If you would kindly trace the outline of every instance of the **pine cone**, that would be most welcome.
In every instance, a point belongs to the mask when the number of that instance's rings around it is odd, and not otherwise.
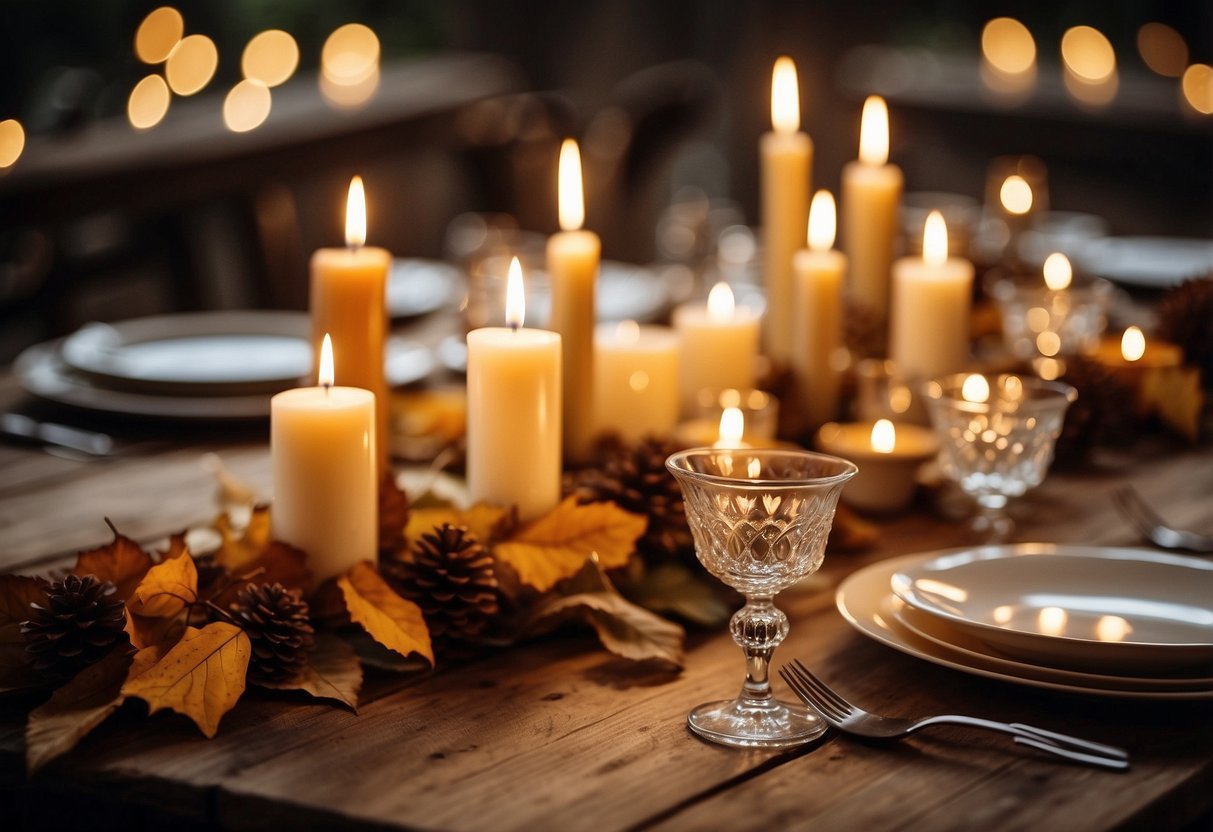
[[[1056,442],[1055,455],[1060,463],[1080,462],[1093,447],[1110,445],[1131,439],[1136,430],[1133,403],[1135,394],[1123,381],[1101,364],[1081,355],[1066,359],[1066,371],[1061,380],[1073,386],[1079,392],[1076,401],[1067,409],[1061,433]]]
[[[300,590],[286,588],[279,583],[258,585],[249,584],[238,592],[230,607],[235,623],[244,629],[251,641],[252,653],[247,674],[252,681],[279,681],[295,677],[307,663],[309,653],[314,646],[313,629],[309,620],[309,606],[302,598]]]
[[[599,465],[568,474],[565,481],[565,492],[592,502],[612,502],[625,510],[648,518],[647,530],[637,543],[637,553],[652,563],[679,558],[689,553],[693,561],[693,542],[686,518],[681,488],[665,466],[665,459],[680,448],[668,440],[649,437],[635,445],[629,445],[615,435],[599,439],[596,449]]]
[[[845,310],[843,332],[845,344],[855,359],[884,357],[887,353],[887,341],[888,327],[883,317],[875,310],[863,302],[852,299],[848,303]]]
[[[85,667],[100,659],[124,637],[125,616],[123,601],[113,597],[117,587],[110,581],[102,582],[93,575],[84,576],[68,575],[61,580],[51,583],[46,589],[46,604],[31,603],[32,617],[20,626],[26,640],[26,650],[36,670],[65,678],[73,676]]]
[[[454,642],[475,640],[499,611],[499,593],[492,555],[463,527],[445,523],[420,537],[411,561],[383,561],[381,571],[399,594],[421,607],[433,643],[440,652]]]
[[[1161,299],[1158,309],[1158,336],[1181,346],[1184,354],[1185,362],[1200,367],[1204,387],[1213,388],[1213,276],[1187,281],[1171,290]]]

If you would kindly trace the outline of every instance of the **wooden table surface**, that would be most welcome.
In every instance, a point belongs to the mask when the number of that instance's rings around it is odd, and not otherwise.
[[[741,652],[725,632],[691,635],[685,671],[675,675],[632,666],[601,651],[589,637],[564,634],[422,677],[369,676],[359,715],[304,700],[251,693],[224,719],[217,739],[206,741],[183,717],[122,713],[28,783],[22,769],[21,710],[6,704],[0,722],[0,809],[10,805],[31,828],[161,826],[243,829],[294,824],[301,828],[500,830],[749,829],[1019,829],[1206,828],[1213,806],[1213,702],[1137,701],[1052,692],[965,675],[901,654],[853,632],[834,608],[832,588],[848,573],[877,559],[968,543],[964,526],[920,510],[883,523],[880,545],[863,555],[831,554],[820,574],[776,599],[792,620],[791,636],[776,653],[776,665],[797,656],[859,703],[886,713],[966,712],[1034,724],[1129,748],[1134,765],[1126,774],[1069,765],[979,731],[940,728],[896,744],[871,744],[832,733],[814,746],[781,752],[735,751],[699,741],[686,729],[685,713],[700,701],[734,696],[744,675]],[[31,448],[0,447],[0,568],[49,566],[61,555],[108,540],[103,516],[134,537],[149,540],[213,516],[213,482],[198,462],[204,451],[217,451],[233,471],[270,496],[265,427],[236,435],[184,437],[96,463],[62,459]],[[1213,451],[1150,443],[1076,472],[1054,471],[1042,487],[1017,503],[1018,539],[1080,544],[1134,544],[1138,538],[1111,503],[1109,492],[1129,479],[1176,523],[1213,530]]]

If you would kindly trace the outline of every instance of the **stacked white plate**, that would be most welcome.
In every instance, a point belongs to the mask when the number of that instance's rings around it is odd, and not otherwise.
[[[893,648],[937,664],[981,676],[1045,688],[1105,696],[1172,699],[1213,698],[1213,561],[1135,549],[1034,543],[928,552],[879,562],[853,574],[839,587],[835,603],[856,630]]]

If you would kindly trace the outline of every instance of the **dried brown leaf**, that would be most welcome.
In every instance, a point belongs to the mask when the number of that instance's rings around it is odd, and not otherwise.
[[[338,578],[337,585],[341,591],[351,619],[383,646],[403,656],[415,653],[425,657],[432,666],[434,659],[429,633],[420,608],[415,604],[402,598],[393,591],[368,561],[355,564],[348,574]]]
[[[47,583],[39,578],[17,575],[0,575],[0,692],[37,687],[43,683],[41,676],[33,671],[26,659],[25,638],[20,629],[21,623],[30,619],[30,602],[46,603],[44,588]]]
[[[513,526],[514,520],[512,510],[484,503],[478,503],[465,510],[448,507],[440,507],[415,509],[410,513],[405,535],[409,548],[415,547],[423,534],[431,533],[436,528],[447,522],[455,526],[465,526],[474,537],[486,545],[499,538]]]
[[[347,642],[332,633],[318,633],[315,638],[315,649],[309,656],[308,664],[296,678],[278,682],[262,681],[257,683],[263,687],[282,690],[301,690],[316,698],[334,700],[357,712],[358,695],[363,679],[362,669],[355,651]]]
[[[135,541],[121,534],[111,525],[115,540],[104,546],[80,553],[71,572],[80,576],[92,574],[102,581],[112,581],[117,588],[117,596],[124,600],[130,598],[136,587],[155,563],[150,555]]]
[[[82,671],[69,682],[54,692],[49,700],[30,713],[25,732],[27,769],[32,774],[52,760],[68,752],[121,705],[124,699],[121,689],[132,665],[133,654],[123,645]]]

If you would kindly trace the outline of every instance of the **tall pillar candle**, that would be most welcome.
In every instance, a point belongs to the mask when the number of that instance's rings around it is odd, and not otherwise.
[[[789,418],[789,426],[795,434],[807,428],[816,428],[837,416],[840,379],[836,361],[842,346],[843,282],[847,266],[847,256],[833,249],[836,227],[836,210],[833,197],[828,190],[817,191],[812,201],[808,227],[808,248],[796,253],[793,263],[795,275],[793,368],[795,379],[795,397],[789,406],[800,418]]]
[[[749,389],[755,386],[759,333],[759,317],[745,307],[736,307],[733,294],[727,284],[719,283],[711,290],[706,304],[687,303],[676,308],[673,315],[673,323],[681,342],[679,361],[679,385],[682,414],[689,417],[696,413],[698,392],[705,388],[724,388]]]
[[[468,332],[467,388],[468,392],[467,467],[469,489],[474,500],[517,507],[521,521],[533,519],[556,507],[561,497],[561,336],[554,332],[522,328],[525,313],[521,269],[516,257],[510,267],[507,291],[507,327],[485,327]]]
[[[599,324],[595,336],[595,411],[597,431],[615,433],[629,441],[636,441],[648,436],[668,436],[675,427],[679,416],[678,381],[679,338],[671,328],[654,326],[639,326],[632,320],[617,323]]]
[[[887,321],[889,315],[890,275],[899,225],[900,205],[904,179],[899,167],[887,163],[889,146],[889,124],[887,107],[882,97],[870,96],[865,102],[861,118],[859,160],[846,164],[841,177],[842,248],[849,261],[848,294],[850,301],[865,308],[880,321]]]
[[[344,386],[359,387],[374,392],[376,407],[376,441],[379,468],[386,470],[390,443],[389,426],[389,396],[384,374],[384,353],[387,325],[385,302],[386,282],[392,256],[385,249],[366,246],[366,212],[364,191],[361,178],[353,177],[347,199],[346,248],[321,248],[312,255],[310,266],[310,307],[314,352],[318,358],[322,338],[327,332],[332,337],[336,359],[336,376]]]
[[[890,356],[900,375],[905,379],[922,380],[963,370],[967,366],[969,353],[971,296],[974,268],[968,260],[948,256],[947,227],[939,211],[932,211],[924,224],[923,257],[907,257],[897,260],[893,266],[893,295]]]
[[[793,255],[802,245],[808,214],[813,144],[809,136],[800,130],[799,96],[795,65],[786,55],[775,62],[772,78],[772,131],[763,135],[760,144],[761,178],[761,218],[764,252],[764,280],[768,299],[764,333],[766,353],[771,357],[785,363],[790,361],[793,350],[792,325]]]
[[[583,184],[579,150],[575,141],[566,139],[561,148],[558,173],[558,209],[561,231],[550,238],[547,245],[546,262],[552,293],[551,330],[561,335],[562,363],[564,455],[571,460],[584,460],[589,457],[594,436],[594,349],[595,291],[600,262],[600,238],[591,231],[582,229],[584,218]]]
[[[326,336],[322,344],[318,387],[293,389],[277,394],[271,400],[271,451],[274,502],[272,514],[273,536],[306,552],[309,566],[317,582],[342,574],[360,560],[375,560],[378,538],[377,468],[374,394],[362,388],[333,386],[332,349]]]

